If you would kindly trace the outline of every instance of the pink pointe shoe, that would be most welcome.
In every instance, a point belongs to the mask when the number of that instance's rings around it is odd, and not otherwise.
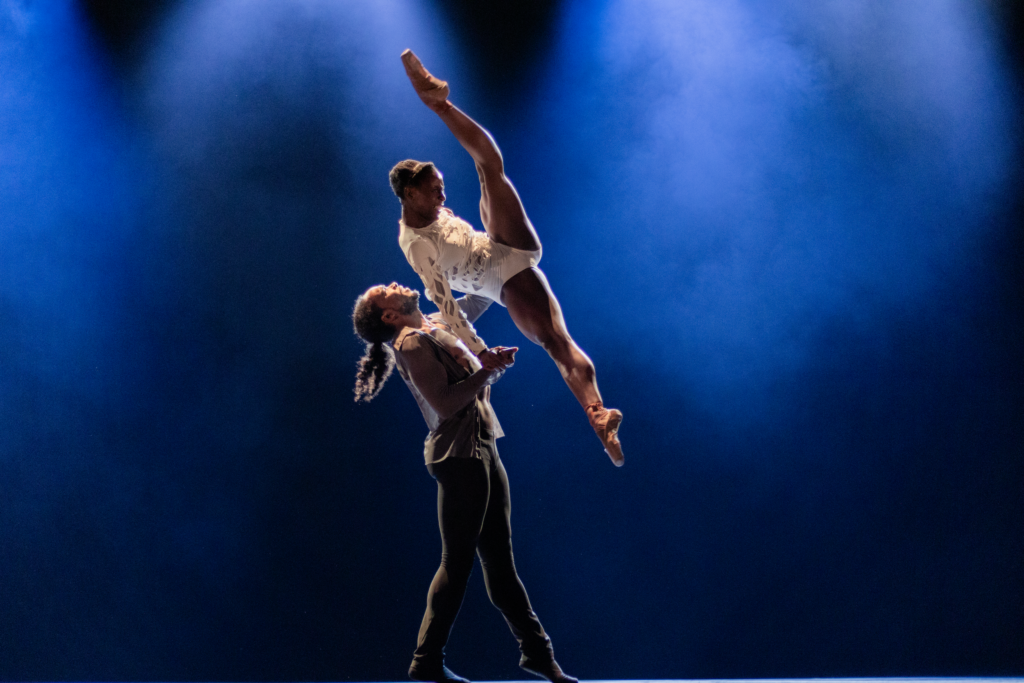
[[[444,105],[447,101],[450,91],[448,83],[433,76],[427,71],[418,58],[409,48],[400,55],[407,75],[420,99],[429,107],[433,109]]]
[[[592,426],[603,445],[606,452],[616,467],[621,467],[624,463],[624,457],[617,433],[622,420],[622,413],[616,409],[605,409],[603,403],[599,401],[586,407],[585,411]]]

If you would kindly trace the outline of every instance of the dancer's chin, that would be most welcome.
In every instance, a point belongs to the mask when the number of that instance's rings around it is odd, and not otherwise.
[[[418,291],[414,290],[402,301],[400,312],[404,315],[411,315],[419,309],[419,303],[420,295]]]

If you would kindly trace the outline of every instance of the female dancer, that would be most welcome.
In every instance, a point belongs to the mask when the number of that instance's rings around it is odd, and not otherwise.
[[[486,296],[503,304],[522,333],[549,353],[573,394],[584,408],[591,424],[616,467],[625,461],[617,434],[623,416],[619,410],[605,408],[596,384],[594,364],[568,334],[559,304],[538,264],[542,246],[514,187],[504,173],[502,156],[491,134],[450,102],[448,84],[432,76],[410,49],[401,54],[407,75],[421,100],[440,117],[475,162],[481,186],[480,215],[487,234],[476,231],[442,205],[445,200],[443,176],[431,162],[401,161],[390,172],[391,187],[402,203],[399,242],[410,264],[423,280],[428,298],[435,303],[452,329],[474,353],[485,359],[489,352],[453,298],[451,290]]]

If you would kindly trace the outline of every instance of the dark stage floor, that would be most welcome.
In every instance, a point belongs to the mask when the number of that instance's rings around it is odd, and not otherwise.
[[[1024,683],[1024,677],[879,677],[873,678],[861,677],[851,678],[807,678],[785,679],[618,679],[614,680],[588,679],[584,683]],[[472,683],[538,683],[538,679],[524,679],[520,681],[475,681]]]

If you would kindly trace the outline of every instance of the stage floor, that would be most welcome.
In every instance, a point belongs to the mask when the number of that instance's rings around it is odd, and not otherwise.
[[[880,677],[874,678],[861,677],[857,678],[808,678],[786,679],[622,679],[612,680],[590,679],[580,679],[580,683],[1024,683],[1024,677]],[[473,683],[543,683],[538,679],[524,679],[520,681],[473,681]]]

